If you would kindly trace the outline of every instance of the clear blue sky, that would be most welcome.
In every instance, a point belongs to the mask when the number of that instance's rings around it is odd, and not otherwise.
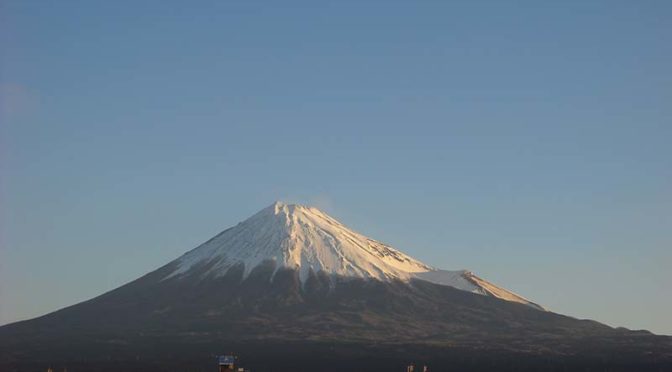
[[[0,207],[0,323],[34,317],[103,293],[160,266],[278,199],[317,205],[360,232],[393,245],[426,262],[445,269],[466,268],[561,313],[672,335],[672,75],[672,1],[330,1],[326,2],[174,1],[0,1]]]

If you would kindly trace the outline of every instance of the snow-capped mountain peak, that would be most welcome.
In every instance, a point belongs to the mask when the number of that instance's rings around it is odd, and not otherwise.
[[[265,261],[274,261],[277,268],[283,267],[299,270],[301,280],[305,281],[311,271],[350,277],[367,278],[382,280],[400,279],[407,280],[412,277],[412,273],[430,271],[431,267],[389,246],[366,237],[351,230],[319,209],[296,204],[287,204],[276,202],[248,219],[225,231],[178,259],[178,268],[172,275],[178,275],[186,272],[199,263],[207,263],[210,267],[206,275],[222,275],[234,265],[243,264],[246,277],[252,269]]]
[[[253,269],[264,263],[274,262],[276,270],[282,268],[297,270],[301,281],[305,282],[312,272],[320,272],[333,276],[387,281],[398,280],[409,282],[413,279],[419,279],[483,295],[491,296],[510,301],[523,303],[541,309],[541,307],[515,294],[484,280],[465,270],[454,271],[438,270],[413,258],[390,246],[357,233],[317,208],[300,205],[276,202],[241,223],[222,232],[174,261],[175,270],[164,279],[194,275],[209,277],[223,276],[233,267],[243,266],[243,278],[247,277]]]

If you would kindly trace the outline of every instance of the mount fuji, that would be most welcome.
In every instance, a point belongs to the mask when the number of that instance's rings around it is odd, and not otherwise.
[[[407,363],[420,360],[434,370],[566,370],[590,368],[616,370],[664,370],[672,366],[672,337],[612,327],[596,322],[560,315],[465,270],[447,271],[432,267],[392,247],[351,230],[319,209],[299,205],[275,203],[163,266],[123,286],[89,300],[34,319],[0,327],[0,371],[5,371],[84,370],[171,371],[214,369],[214,356],[234,351],[256,372],[310,370],[327,371],[358,370],[379,371],[402,370]]]

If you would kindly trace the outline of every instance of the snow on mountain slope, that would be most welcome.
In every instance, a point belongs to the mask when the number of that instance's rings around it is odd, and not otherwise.
[[[462,290],[485,295],[486,293],[479,286],[475,285],[472,281],[468,280],[466,275],[471,272],[464,270],[458,270],[454,271],[442,270],[432,270],[415,274],[416,278],[437,284],[451,286],[456,288]]]
[[[311,272],[324,272],[331,275],[387,281],[394,280],[409,281],[413,279],[419,279],[483,295],[487,295],[510,301],[523,303],[541,309],[541,307],[517,295],[484,280],[467,271],[452,271],[438,270],[415,259],[387,245],[374,240],[353,231],[318,209],[299,205],[276,202],[239,224],[224,231],[176,260],[176,269],[164,279],[180,277],[199,267],[207,267],[204,277],[222,276],[233,266],[244,265],[244,278],[262,262],[273,261],[277,269],[282,267],[298,270],[301,282],[305,282]]]
[[[432,270],[430,271],[415,274],[416,278],[438,284],[450,286],[466,291],[483,295],[495,297],[503,300],[525,304],[540,310],[547,310],[543,307],[521,296],[502,288],[479,277],[467,270],[450,271],[444,270]]]

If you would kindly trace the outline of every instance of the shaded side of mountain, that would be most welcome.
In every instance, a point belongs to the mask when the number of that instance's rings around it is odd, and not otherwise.
[[[283,269],[276,271],[272,261],[256,267],[244,281],[242,267],[235,267],[222,277],[205,280],[198,273],[209,269],[203,265],[189,277],[164,279],[173,268],[168,265],[122,287],[90,300],[35,319],[0,327],[0,365],[16,368],[57,361],[65,363],[88,365],[123,363],[129,370],[136,362],[148,369],[169,365],[185,365],[205,360],[210,356],[232,351],[245,354],[252,363],[276,358],[291,360],[329,361],[329,354],[314,354],[311,350],[325,348],[345,359],[365,358],[364,350],[376,350],[369,356],[382,362],[414,357],[442,363],[459,359],[468,364],[470,355],[481,360],[532,360],[579,361],[587,358],[594,361],[620,361],[624,363],[665,363],[672,358],[672,338],[612,328],[599,323],[535,310],[526,305],[504,301],[418,280],[409,283],[343,278],[334,279],[315,272],[302,284],[295,270]],[[278,350],[284,350],[284,354],[274,356]],[[166,364],[165,360],[178,359]]]

